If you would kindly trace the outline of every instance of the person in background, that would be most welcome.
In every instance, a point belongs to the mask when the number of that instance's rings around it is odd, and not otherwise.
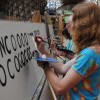
[[[71,27],[72,19],[73,15],[72,15],[68,17],[68,24],[67,22],[66,28],[68,31],[69,32],[66,31],[67,34],[69,34],[69,39],[68,37],[69,41],[67,45],[66,44],[66,49],[70,50],[74,52],[74,44],[72,38],[71,34],[72,35],[71,31]],[[67,62],[75,56],[75,54],[73,55],[67,55],[67,57],[66,62]]]
[[[67,41],[68,39],[68,42],[65,48],[74,52],[74,46],[70,32],[70,26],[72,25],[70,25],[72,21],[72,15],[68,17],[68,21],[65,28],[63,29],[62,34]],[[55,51],[55,55],[58,56],[64,56],[66,58],[66,62],[72,59],[73,57],[74,59],[74,54],[70,54],[63,52],[65,51],[58,50],[55,46],[55,41],[54,41],[52,42],[51,43],[51,50]]]
[[[100,92],[100,6],[97,5],[89,2],[90,3],[82,3],[77,5],[73,8],[73,12],[75,9],[75,13],[73,15],[71,26],[72,34],[73,32],[72,37],[74,44],[75,48],[75,52],[78,56],[75,61],[75,63],[71,65],[70,63],[69,65],[67,64],[73,60],[73,59],[69,61],[65,64],[58,62],[55,63],[49,62],[49,65],[47,65],[44,67],[43,68],[45,74],[51,85],[53,89],[57,95],[62,95],[64,96],[64,100],[96,100]],[[52,55],[48,53],[45,49],[44,44],[42,41],[37,39],[36,41],[38,48],[38,49],[41,53],[46,55],[48,57],[52,57]],[[62,79],[58,79],[60,78],[52,71],[51,67],[55,69],[58,73],[62,74],[66,74]],[[40,65],[46,62],[38,62],[39,66],[42,66]]]

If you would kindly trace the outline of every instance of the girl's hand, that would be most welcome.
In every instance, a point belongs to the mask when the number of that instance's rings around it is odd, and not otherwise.
[[[35,42],[37,43],[38,46],[41,42],[42,41],[43,43],[43,38],[39,36],[36,36],[35,38]]]
[[[37,45],[38,50],[43,54],[45,51],[45,46],[43,40],[43,38],[39,36],[37,37],[35,37],[35,41]]]

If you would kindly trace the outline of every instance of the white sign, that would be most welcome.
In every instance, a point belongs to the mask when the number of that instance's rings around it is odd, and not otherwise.
[[[0,21],[0,100],[31,100],[32,97],[43,75],[44,74],[42,69],[38,67],[36,62],[32,57],[32,51],[37,49],[34,42],[29,34],[31,33],[35,34],[39,34],[44,37],[46,37],[45,25],[43,24],[36,24],[25,22],[14,22],[4,21]]]

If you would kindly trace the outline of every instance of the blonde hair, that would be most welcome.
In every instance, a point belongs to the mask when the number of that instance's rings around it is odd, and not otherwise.
[[[97,5],[93,3],[84,3],[76,5],[73,9],[74,13],[73,17],[72,28],[73,35],[72,36],[74,43],[76,47],[76,52],[78,53],[85,48],[91,46],[96,45],[100,45],[100,6]]]

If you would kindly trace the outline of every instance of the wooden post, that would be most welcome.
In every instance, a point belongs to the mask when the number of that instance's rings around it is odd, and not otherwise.
[[[59,29],[58,34],[60,38],[61,44],[63,44],[63,38],[62,31],[64,27],[63,18],[63,16],[59,16]]]

